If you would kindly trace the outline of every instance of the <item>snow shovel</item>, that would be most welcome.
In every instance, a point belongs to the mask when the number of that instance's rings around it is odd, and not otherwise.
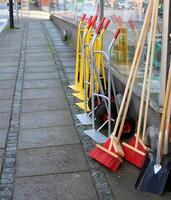
[[[163,112],[161,120],[159,136],[157,151],[157,155],[155,156],[149,152],[149,156],[147,157],[143,167],[140,173],[136,183],[135,186],[138,190],[144,191],[160,195],[163,194],[164,190],[169,179],[168,178],[170,173],[171,167],[171,156],[163,156],[163,152],[164,148],[163,144],[164,142],[164,133],[166,128],[167,130],[166,124],[166,120],[167,112],[169,105],[169,101],[171,97],[171,90],[170,92],[171,84],[171,68],[170,66],[169,73],[164,103]]]

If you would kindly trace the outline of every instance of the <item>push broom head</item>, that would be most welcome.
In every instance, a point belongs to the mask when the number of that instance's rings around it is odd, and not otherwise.
[[[146,151],[138,141],[138,146],[139,147],[135,148],[135,139],[130,141],[132,142],[128,144],[124,142],[122,143],[122,147],[124,151],[125,155],[125,160],[126,160],[132,164],[139,168],[142,168],[143,165],[146,157],[146,153],[148,153]]]
[[[123,160],[118,155],[113,152],[111,151],[113,150],[110,151],[105,147],[97,144],[96,147],[89,152],[89,156],[100,163],[101,164],[109,169],[114,172],[116,172],[118,169],[120,165]]]

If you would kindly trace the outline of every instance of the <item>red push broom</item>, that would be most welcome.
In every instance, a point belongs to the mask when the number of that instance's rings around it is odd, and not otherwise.
[[[147,33],[150,22],[151,15],[152,11],[152,3],[150,2],[147,10],[146,15],[138,44],[136,50],[134,58],[130,72],[125,90],[122,101],[119,111],[114,130],[110,137],[103,146],[101,146],[97,144],[95,148],[89,152],[89,156],[108,168],[113,171],[117,171],[117,170],[120,165],[123,159],[119,156],[124,156],[124,151],[123,153],[122,147],[119,143],[127,112],[130,101],[134,83],[135,82],[136,74],[142,53],[145,41],[145,37],[143,36]],[[122,116],[122,120],[118,136],[116,137],[120,123],[121,119]],[[128,94],[129,91],[129,96]],[[126,102],[126,107],[125,105]],[[123,113],[124,110],[124,115]]]
[[[144,124],[143,136],[143,140],[140,139],[140,132],[142,119],[144,102],[145,97],[146,85],[147,77],[148,79],[148,85],[146,103],[148,105],[149,101],[150,93],[150,86],[151,86],[150,82],[152,74],[153,64],[154,54],[155,42],[156,30],[157,26],[158,6],[158,0],[154,2],[152,20],[151,18],[151,23],[149,41],[147,56],[145,70],[142,90],[140,107],[138,123],[137,130],[137,134],[130,140],[129,144],[123,142],[122,146],[125,153],[125,159],[139,168],[143,168],[142,167],[144,163],[147,151],[147,149],[143,142],[144,140],[144,131],[146,126],[146,122]],[[146,107],[145,112],[145,116],[146,116],[147,116],[148,110],[148,106],[147,105]],[[146,121],[146,117],[145,118],[145,122]],[[150,61],[150,66],[149,64]]]

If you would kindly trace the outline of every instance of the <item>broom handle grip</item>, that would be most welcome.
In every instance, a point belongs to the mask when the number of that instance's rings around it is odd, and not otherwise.
[[[96,34],[99,34],[100,32],[101,27],[102,27],[105,20],[105,17],[103,17],[98,26],[96,30]]]
[[[132,30],[135,31],[136,28],[135,23],[133,20],[129,20],[128,22]]]
[[[145,98],[146,86],[147,78],[149,79],[148,84],[151,78],[151,72],[150,74],[152,67],[153,69],[153,63],[154,55],[153,57],[155,44],[156,29],[157,21],[158,9],[156,9],[156,3],[155,1],[153,8],[153,12],[154,14],[152,15],[151,22],[150,31],[148,41],[148,45],[147,56],[146,60],[144,76],[142,89],[140,105],[138,121],[137,130],[137,135],[135,145],[136,150],[138,148],[138,144],[140,136],[141,126],[142,122],[142,118],[144,107],[144,102]],[[145,114],[148,113],[148,109],[149,108],[145,109]],[[148,86],[148,89],[146,90],[151,90],[150,89]],[[149,95],[150,95],[150,92],[147,91]],[[147,96],[146,99],[150,97],[148,96]],[[149,73],[149,78],[148,75],[148,71]],[[157,1],[159,0],[155,0]],[[149,84],[147,85],[149,86]],[[147,101],[146,102],[147,104]]]
[[[88,25],[91,21],[93,17],[94,16],[90,16],[88,19],[87,23]]]
[[[155,3],[154,9],[155,9],[153,13],[154,13],[153,17],[155,18],[152,21],[154,20],[155,21],[151,23],[154,23],[152,30],[151,29],[152,34],[152,38],[149,38],[149,43],[151,40],[151,53],[150,62],[149,71],[147,87],[147,93],[145,107],[145,111],[144,118],[143,129],[142,140],[144,143],[146,130],[147,123],[148,113],[150,98],[151,84],[151,80],[153,68],[154,53],[155,47],[156,36],[157,26],[158,14],[158,10],[159,0],[156,0]],[[138,144],[137,145],[138,147]]]
[[[84,13],[81,18],[82,23],[83,22],[86,16],[86,14]]]
[[[98,17],[98,15],[95,15],[92,21],[92,27],[94,27]]]
[[[106,30],[110,22],[110,20],[107,20],[103,28],[105,30]]]
[[[117,132],[120,122],[123,111],[125,104],[127,96],[130,86],[133,74],[136,67],[137,58],[140,56],[139,51],[140,47],[142,46],[141,43],[142,40],[145,36],[147,32],[148,27],[150,22],[149,22],[151,14],[151,9],[153,4],[152,1],[150,1],[146,14],[143,26],[141,31],[140,36],[135,53],[132,64],[131,68],[127,82],[125,90],[121,104],[118,115],[114,129],[111,136],[111,142],[109,147],[111,151],[112,144]]]

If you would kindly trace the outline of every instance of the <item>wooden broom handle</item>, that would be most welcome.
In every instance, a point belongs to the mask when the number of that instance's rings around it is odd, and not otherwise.
[[[163,153],[162,149],[163,141],[163,137],[165,122],[166,115],[168,106],[169,96],[171,88],[171,66],[169,70],[169,75],[168,77],[166,90],[165,95],[164,102],[163,111],[161,119],[160,128],[158,143],[157,153],[156,160],[156,164],[160,164],[159,165],[161,164],[162,154]]]
[[[142,41],[145,36],[147,32],[148,26],[149,28],[150,19],[152,11],[153,0],[152,2],[151,0],[148,6],[144,22],[140,35],[140,36],[135,53],[131,68],[127,82],[124,94],[122,100],[121,104],[117,118],[114,130],[113,131],[111,137],[111,142],[109,146],[110,150],[111,149],[114,138],[116,135],[120,122],[124,107],[125,107],[126,100],[128,92],[129,91],[132,78],[132,75],[133,77],[136,66],[137,58],[140,57],[140,49],[142,49]]]
[[[150,99],[151,85],[151,80],[153,68],[154,56],[155,45],[156,39],[157,24],[158,16],[158,10],[159,0],[156,0],[155,3],[155,11],[152,13],[154,13],[153,17],[154,15],[154,27],[153,34],[154,32],[152,39],[151,39],[152,41],[151,54],[149,70],[149,74],[147,88],[147,93],[145,107],[145,111],[144,118],[143,129],[142,140],[144,143],[145,137],[147,123],[148,113]],[[138,147],[138,144],[137,145]]]

